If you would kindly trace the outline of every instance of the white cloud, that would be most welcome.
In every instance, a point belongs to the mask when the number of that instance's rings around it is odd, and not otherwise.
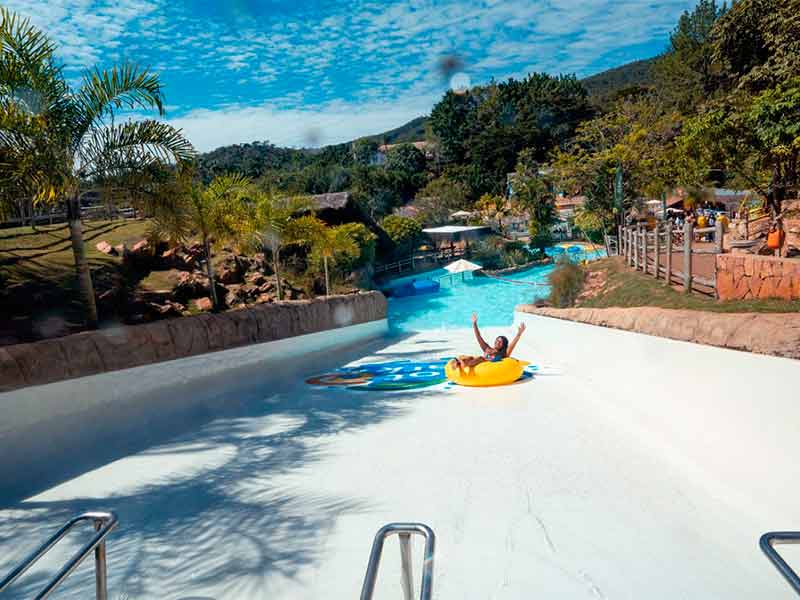
[[[61,55],[68,67],[88,67],[108,59],[132,60],[161,72],[172,102],[184,109],[196,108],[179,119],[199,146],[206,148],[221,143],[263,138],[303,146],[308,129],[321,131],[321,142],[338,141],[396,125],[427,111],[443,91],[451,74],[440,73],[437,64],[444,55],[457,55],[465,62],[462,69],[474,83],[524,76],[531,71],[574,72],[583,77],[611,65],[608,58],[665,38],[681,11],[692,7],[696,0],[363,0],[357,3],[325,2],[320,10],[311,11],[303,2],[271,12],[264,7],[240,18],[223,2],[201,19],[196,7],[202,0],[6,0],[6,6],[29,16],[59,43]],[[74,69],[66,72],[74,80]]]
[[[223,145],[261,140],[267,140],[279,146],[301,147],[339,143],[396,127],[428,111],[436,100],[436,96],[399,99],[396,103],[372,102],[365,103],[333,102],[318,106],[299,109],[280,108],[274,105],[266,105],[250,107],[233,106],[217,109],[198,109],[176,118],[168,119],[172,125],[182,129],[187,137],[199,151],[207,151]]]

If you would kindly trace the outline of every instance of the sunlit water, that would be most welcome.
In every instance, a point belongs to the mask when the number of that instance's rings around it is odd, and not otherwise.
[[[524,283],[511,283],[485,277],[472,277],[468,275],[462,280],[461,275],[448,276],[440,279],[441,287],[438,293],[398,298],[389,298],[389,322],[394,332],[415,332],[469,326],[471,313],[477,312],[482,326],[509,326],[512,322],[515,305],[530,303],[549,296],[548,275],[555,268],[551,264],[501,276],[506,279]],[[591,260],[605,256],[605,251],[599,251],[570,255],[573,260]],[[443,269],[421,275],[416,278],[436,278],[447,273]],[[402,280],[409,281],[412,277],[405,276]]]

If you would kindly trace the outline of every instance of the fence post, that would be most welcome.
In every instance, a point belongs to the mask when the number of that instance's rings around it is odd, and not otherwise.
[[[648,239],[649,235],[648,232],[647,225],[644,225],[643,230],[643,270],[644,274],[648,274],[649,270],[648,263],[648,247],[649,243]]]
[[[692,276],[692,253],[693,231],[693,225],[688,219],[684,226],[684,263],[683,267],[684,285],[684,293],[691,293]]]
[[[714,235],[715,245],[715,250],[718,254],[723,252],[723,239],[724,233],[723,229],[723,224],[721,220],[717,220],[715,224],[715,231]]]
[[[670,221],[667,221],[666,236],[666,272],[665,276],[668,287],[672,284],[671,274],[672,276],[672,252],[673,238],[672,225]]]
[[[659,272],[660,262],[660,233],[661,227],[659,221],[656,221],[654,236],[654,275],[655,279],[658,279],[660,274]]]
[[[623,230],[622,226],[618,226],[618,231],[617,256],[624,256],[624,249]]]
[[[639,237],[640,225],[638,225],[633,229],[633,233],[634,261],[634,269],[639,270],[639,262],[640,246]]]
[[[626,265],[629,266],[631,265],[631,257],[630,236],[630,232],[628,227],[624,227],[625,245],[625,255]]]

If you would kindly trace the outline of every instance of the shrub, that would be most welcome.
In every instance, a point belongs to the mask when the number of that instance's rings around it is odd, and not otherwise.
[[[338,229],[344,231],[356,244],[360,250],[359,256],[352,258],[345,258],[340,261],[341,270],[350,271],[357,269],[374,262],[375,257],[377,236],[370,231],[363,223],[355,222],[351,222],[340,225]]]
[[[381,225],[396,246],[396,253],[399,255],[407,254],[414,250],[422,235],[422,229],[419,223],[413,219],[396,215],[391,215],[384,218]]]
[[[469,254],[469,259],[481,265],[484,269],[493,270],[504,268],[505,265],[503,253],[498,245],[490,239],[482,240],[470,245]]]
[[[551,304],[560,308],[565,308],[574,306],[576,300],[582,290],[584,282],[585,274],[582,268],[578,265],[571,262],[566,257],[562,257],[558,262],[555,268],[549,275],[549,281],[551,288],[550,298],[549,299]]]

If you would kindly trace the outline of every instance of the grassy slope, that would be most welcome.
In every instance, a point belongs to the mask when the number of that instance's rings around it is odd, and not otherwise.
[[[74,278],[74,261],[67,224],[52,225],[34,228],[26,227],[0,230],[0,273],[6,285],[34,280],[54,282]],[[93,269],[119,264],[120,258],[106,255],[96,250],[95,245],[101,241],[108,241],[112,246],[125,243],[129,246],[145,237],[147,228],[147,221],[140,220],[88,222],[84,224],[84,237],[87,255]]]
[[[671,287],[666,286],[664,282],[625,267],[619,258],[610,258],[594,262],[587,268],[591,271],[603,270],[607,272],[607,283],[601,294],[581,303],[581,307],[590,307],[594,308],[652,306],[665,308],[698,310],[727,313],[740,312],[770,312],[775,313],[800,311],[800,301],[786,301],[777,299],[733,301],[722,302],[695,294],[687,295]]]

